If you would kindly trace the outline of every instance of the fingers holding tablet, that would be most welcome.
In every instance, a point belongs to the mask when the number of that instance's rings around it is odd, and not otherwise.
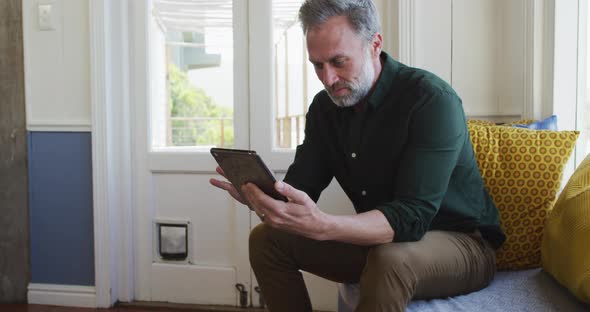
[[[264,163],[256,151],[218,148],[212,148],[211,153],[217,162],[219,166],[216,170],[219,174],[225,177],[233,186],[236,191],[244,201],[248,201],[240,188],[247,183],[253,183],[266,194],[276,199],[287,202],[287,198],[281,194],[276,190],[274,185],[276,180],[272,173]],[[216,186],[222,184],[215,184],[211,183]]]

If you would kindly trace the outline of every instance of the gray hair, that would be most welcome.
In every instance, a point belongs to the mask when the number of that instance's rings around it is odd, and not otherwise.
[[[380,31],[380,25],[379,16],[372,0],[305,0],[299,11],[299,19],[301,23],[304,34],[307,34],[309,29],[322,24],[326,22],[329,18],[337,16],[346,16],[349,22],[356,33],[368,42],[372,39],[375,34]]]

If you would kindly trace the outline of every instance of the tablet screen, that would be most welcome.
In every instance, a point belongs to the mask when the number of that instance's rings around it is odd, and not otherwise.
[[[276,181],[272,173],[264,163],[260,157],[255,151],[234,149],[212,148],[211,153],[219,165],[223,170],[227,178],[238,191],[241,196],[241,186],[246,183],[250,182],[255,184],[264,192],[268,195],[276,199],[287,201],[287,198],[276,191],[274,184]]]

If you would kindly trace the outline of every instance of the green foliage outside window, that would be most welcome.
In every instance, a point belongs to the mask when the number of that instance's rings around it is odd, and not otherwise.
[[[186,73],[181,71],[176,65],[169,63],[169,89],[171,101],[171,127],[172,133],[171,137],[173,146],[217,146],[232,147],[234,143],[233,109],[229,107],[225,107],[218,104],[202,89],[191,85],[189,81]]]

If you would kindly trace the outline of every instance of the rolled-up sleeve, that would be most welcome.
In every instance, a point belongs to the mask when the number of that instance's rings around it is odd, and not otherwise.
[[[425,94],[418,97],[416,106],[408,125],[408,140],[401,156],[395,181],[394,200],[389,202],[379,204],[376,208],[383,213],[395,232],[394,241],[400,242],[407,241],[416,241],[422,238],[439,209],[448,188],[449,182],[459,156],[468,136],[465,121],[465,117],[459,97],[451,92],[442,91],[434,93]]]

